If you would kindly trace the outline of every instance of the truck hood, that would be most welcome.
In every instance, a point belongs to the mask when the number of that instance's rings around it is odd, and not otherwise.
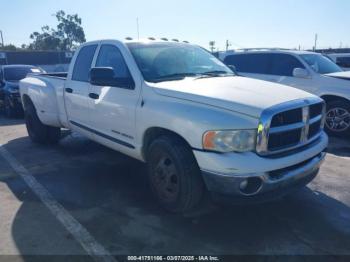
[[[324,74],[327,76],[341,79],[346,80],[350,80],[350,71],[341,71],[343,72],[338,72],[334,73]]]
[[[155,92],[161,95],[187,100],[204,104],[248,115],[255,118],[259,118],[263,110],[274,105],[293,100],[316,96],[309,93],[287,86],[259,80],[236,76],[231,77],[195,78],[187,78],[177,81],[171,81],[156,83],[147,83],[154,88]]]

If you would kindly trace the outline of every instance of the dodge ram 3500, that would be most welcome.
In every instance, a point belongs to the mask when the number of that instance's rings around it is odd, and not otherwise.
[[[287,193],[292,189],[305,185],[315,177],[324,158],[328,139],[323,130],[325,105],[322,99],[303,91],[273,83],[236,76],[230,69],[204,49],[193,44],[167,41],[131,41],[103,40],[84,44],[75,53],[68,73],[31,75],[20,82],[20,92],[25,114],[25,121],[30,138],[37,143],[51,144],[59,142],[61,128],[71,129],[101,144],[147,163],[149,180],[153,192],[162,206],[173,212],[186,212],[196,207],[208,191],[216,199],[230,199],[234,202],[269,200]]]

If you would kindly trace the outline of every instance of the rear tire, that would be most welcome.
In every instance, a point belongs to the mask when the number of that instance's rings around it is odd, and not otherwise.
[[[332,136],[343,137],[347,137],[350,133],[350,103],[346,101],[340,100],[336,100],[327,103],[325,128],[328,134]]]
[[[151,144],[147,153],[147,160],[150,186],[154,195],[162,207],[163,207],[169,211],[177,213],[185,213],[193,210],[202,200],[205,190],[204,182],[203,182],[197,162],[190,147],[180,139],[174,136],[163,136],[158,138]]]
[[[29,136],[34,143],[43,144],[57,144],[61,137],[61,130],[60,128],[48,126],[42,123],[38,117],[37,114],[36,110],[33,104],[29,103],[26,107],[24,112],[26,125]]]

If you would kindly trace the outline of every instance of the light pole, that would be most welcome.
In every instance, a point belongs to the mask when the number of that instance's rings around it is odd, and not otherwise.
[[[316,51],[317,47],[318,34],[315,34],[315,40],[314,47],[314,51]]]
[[[3,34],[1,30],[0,29],[0,33],[1,39],[2,47],[4,47]]]
[[[137,32],[137,37],[139,41],[139,19],[137,16],[136,20]]]

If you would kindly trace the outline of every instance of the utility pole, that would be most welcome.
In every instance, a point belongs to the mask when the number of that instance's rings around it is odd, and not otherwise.
[[[319,35],[315,34],[315,38],[314,51],[316,51],[317,45],[318,36]]]
[[[139,20],[137,16],[136,20],[137,30],[137,37],[139,41]]]
[[[229,40],[226,40],[226,51],[228,51],[229,47],[230,45],[231,47],[231,42],[230,44]]]
[[[1,39],[2,47],[4,47],[3,34],[1,30],[0,29],[0,33]]]

